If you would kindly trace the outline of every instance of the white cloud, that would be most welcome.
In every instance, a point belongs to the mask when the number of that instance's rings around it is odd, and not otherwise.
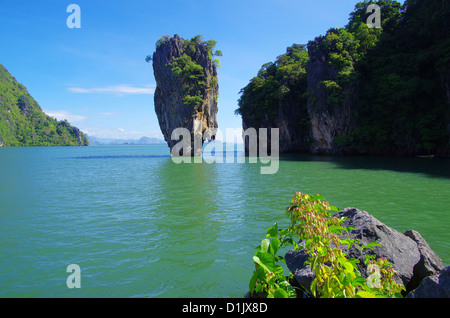
[[[151,86],[147,86],[137,87],[125,84],[121,85],[117,85],[104,87],[92,88],[86,88],[72,87],[68,90],[75,93],[110,93],[119,95],[132,94],[154,94],[155,89]]]
[[[64,110],[57,110],[53,111],[49,110],[44,110],[44,113],[58,120],[66,120],[71,123],[78,122],[85,120],[86,118],[85,116],[77,115]]]
[[[120,114],[119,113],[111,112],[104,112],[100,113],[100,115],[108,117],[116,116]]]
[[[125,129],[121,128],[119,128],[117,129],[121,132],[125,132]]]

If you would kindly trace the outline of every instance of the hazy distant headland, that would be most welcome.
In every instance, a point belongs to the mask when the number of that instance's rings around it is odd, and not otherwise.
[[[144,136],[139,139],[122,139],[104,138],[100,138],[86,135],[88,136],[86,136],[89,141],[89,145],[91,146],[102,145],[163,145],[167,143],[163,140],[156,138],[152,138]]]

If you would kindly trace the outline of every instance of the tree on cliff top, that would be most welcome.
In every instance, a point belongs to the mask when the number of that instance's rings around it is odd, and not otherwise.
[[[308,54],[304,45],[294,44],[290,47],[288,47],[286,53],[277,57],[277,61],[264,64],[259,71],[257,76],[250,80],[250,83],[240,91],[241,96],[238,102],[239,107],[235,112],[236,115],[250,116],[255,127],[259,127],[262,119],[267,115],[271,118],[275,117],[279,106],[284,104],[288,101],[293,101],[299,107],[306,108],[306,96],[305,94],[307,85],[306,78],[306,71],[305,67],[308,60]]]
[[[355,105],[352,110],[352,116],[356,128],[348,135],[337,136],[334,140],[350,151],[366,154],[435,154],[448,156],[450,151],[449,137],[450,117],[449,97],[450,91],[450,0],[407,0],[404,4],[389,0],[358,2],[350,16],[348,25],[342,28],[331,28],[326,35],[320,37],[321,41],[312,41],[308,51],[318,50],[336,70],[337,77],[320,82],[328,91],[329,102],[337,104],[344,103],[346,88],[349,84],[357,85]],[[264,64],[260,71],[241,92],[241,96],[236,113],[251,119],[253,125],[257,127],[262,118],[275,116],[285,90],[282,83],[288,81],[289,74],[278,72],[279,62]],[[381,9],[381,28],[369,28],[367,24],[368,14],[367,9],[370,4],[378,4]],[[289,94],[300,96],[306,92],[306,86],[295,87],[284,85],[289,88]]]
[[[222,56],[222,52],[214,49],[218,42],[214,40],[209,40],[205,41],[203,35],[198,35],[188,40],[182,40],[183,42],[182,54],[171,62],[172,71],[176,79],[180,81],[183,87],[183,100],[186,105],[191,105],[195,110],[200,106],[204,98],[204,92],[205,88],[217,88],[218,82],[216,76],[206,75],[204,68],[195,61],[195,56],[198,50],[202,47],[206,50],[209,58],[213,63],[215,67],[220,67],[220,60],[212,58],[218,56]],[[164,36],[156,42],[156,49],[171,38],[168,36]],[[152,60],[152,56],[147,56],[145,61],[149,62]]]

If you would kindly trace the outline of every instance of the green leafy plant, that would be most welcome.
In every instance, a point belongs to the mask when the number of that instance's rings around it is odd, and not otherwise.
[[[344,220],[330,216],[332,211],[336,212],[340,209],[330,205],[321,195],[311,196],[307,194],[296,193],[287,209],[287,213],[290,219],[290,225],[288,229],[280,230],[276,224],[268,230],[267,238],[261,244],[260,249],[253,258],[256,268],[250,282],[250,292],[265,292],[268,297],[295,297],[294,289],[289,283],[289,279],[284,276],[282,267],[276,264],[280,260],[285,261],[282,257],[275,255],[281,246],[292,245],[298,252],[301,248],[310,257],[305,264],[310,266],[315,277],[311,284],[309,292],[313,297],[334,298],[368,298],[401,297],[401,291],[405,288],[396,283],[393,278],[395,272],[389,262],[384,258],[375,260],[375,255],[366,255],[365,263],[370,271],[369,279],[363,278],[357,268],[358,259],[348,258],[341,247],[345,245],[349,248],[359,241],[349,238],[348,233],[354,228],[342,226]],[[372,249],[380,244],[374,242],[360,248],[363,250]],[[300,239],[303,244],[297,244],[294,239]]]
[[[296,294],[294,288],[289,283],[288,278],[283,275],[283,267],[279,265],[279,262],[284,262],[284,258],[276,255],[283,243],[278,237],[278,226],[276,223],[274,226],[268,229],[266,238],[261,241],[261,245],[257,247],[258,250],[253,257],[253,260],[255,264],[255,270],[250,280],[249,287],[251,293],[264,293],[269,298],[295,298]]]

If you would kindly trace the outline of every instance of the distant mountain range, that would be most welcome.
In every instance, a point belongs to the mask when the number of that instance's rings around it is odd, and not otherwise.
[[[89,140],[89,144],[90,146],[101,145],[140,145],[165,144],[167,143],[163,140],[156,138],[145,137],[145,136],[139,139],[122,139],[104,138],[100,138],[86,135],[87,139]]]

